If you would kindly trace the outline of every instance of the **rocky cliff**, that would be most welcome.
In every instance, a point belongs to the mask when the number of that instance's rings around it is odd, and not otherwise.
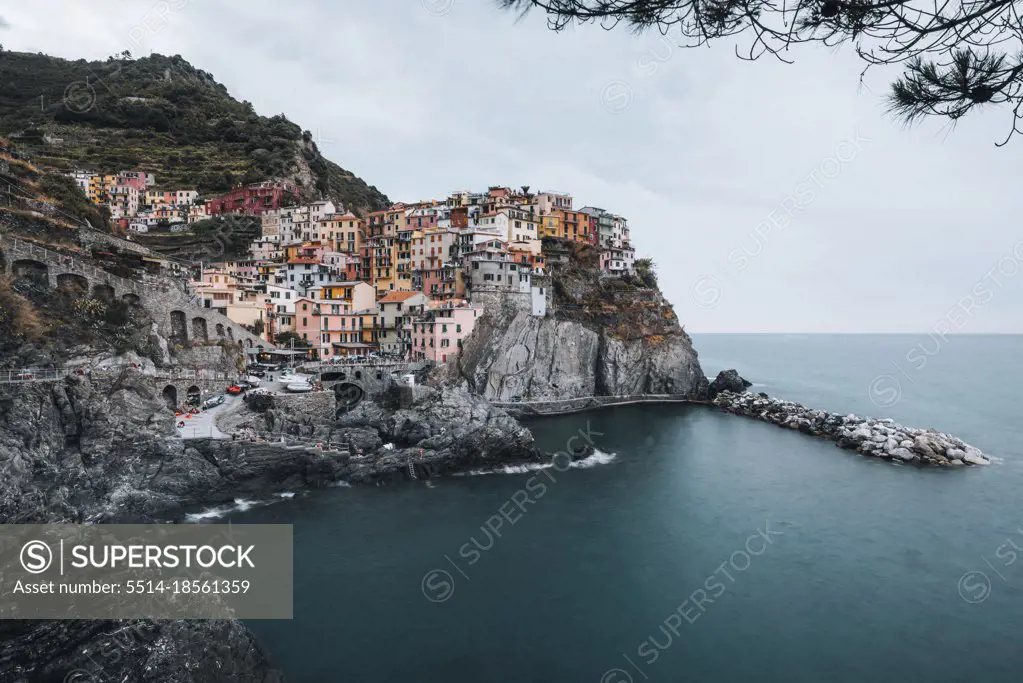
[[[465,343],[457,365],[457,375],[466,381],[471,391],[494,401],[557,399],[597,395],[678,394],[697,399],[706,396],[707,382],[688,334],[682,328],[672,308],[657,289],[632,278],[624,279],[602,275],[594,262],[595,250],[587,245],[544,245],[552,275],[550,303],[547,316],[535,316],[511,298],[488,310]],[[557,263],[558,248],[567,252],[563,263]]]
[[[232,621],[166,621],[158,622],[131,620],[112,621],[94,620],[36,621],[8,620],[0,623],[0,683],[89,683],[101,681],[129,681],[133,683],[210,683],[222,681],[244,681],[248,683],[279,683],[284,680],[280,673],[272,669],[252,635],[242,624]]]
[[[410,459],[434,472],[453,472],[508,462],[537,461],[540,457],[529,431],[505,413],[461,389],[420,389],[414,398],[388,394],[339,414],[332,393],[325,392],[302,397],[276,396],[263,411],[251,411],[239,402],[237,412],[221,421],[221,429],[263,437],[257,440],[182,441],[174,432],[174,417],[159,393],[159,384],[133,369],[89,377],[72,375],[59,382],[0,385],[0,520],[6,523],[108,521],[143,521],[188,506],[229,501],[243,493],[268,493],[296,487],[323,487],[339,481],[372,482],[404,476]],[[351,447],[351,454],[325,454],[312,447],[317,440]],[[307,438],[309,448],[290,447],[279,442],[280,436]]]
[[[53,383],[0,384],[0,523],[83,522],[143,522],[175,514],[187,506],[215,504],[246,494],[266,494],[287,489],[327,486],[341,480],[372,483],[411,476],[418,477],[541,459],[530,432],[502,411],[460,389],[400,388],[348,410],[339,410],[332,393],[274,397],[263,403],[237,404],[237,411],[223,419],[220,427],[235,432],[238,439],[182,441],[174,432],[174,417],[160,397],[158,382],[129,366],[122,371],[69,377]],[[127,681],[151,683],[210,683],[229,680],[271,683],[282,680],[243,625],[229,621],[7,621],[0,624],[0,683]],[[313,440],[344,446],[348,452],[316,449]],[[289,444],[266,438],[244,438],[270,432],[285,436]],[[306,437],[306,445],[293,445],[296,438]]]

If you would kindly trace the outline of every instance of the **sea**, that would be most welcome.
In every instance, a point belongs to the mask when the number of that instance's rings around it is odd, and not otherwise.
[[[734,367],[759,391],[835,412],[893,418],[907,426],[932,427],[958,436],[994,458],[988,467],[925,469],[868,459],[826,441],[699,405],[632,405],[527,421],[542,448],[554,452],[593,443],[595,454],[568,467],[564,458],[545,468],[513,468],[379,487],[344,487],[247,501],[207,514],[207,521],[294,524],[294,619],[245,622],[290,682],[379,681],[622,683],[697,681],[755,681],[759,683],[1020,681],[1023,674],[1023,440],[1020,416],[1022,336],[756,335],[693,335],[706,374]]]

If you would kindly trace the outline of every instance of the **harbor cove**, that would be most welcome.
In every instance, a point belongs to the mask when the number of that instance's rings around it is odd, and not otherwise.
[[[625,406],[525,421],[545,451],[569,450],[569,440],[590,429],[597,452],[568,466],[556,462],[541,470],[514,467],[382,488],[342,488],[260,503],[220,518],[244,523],[294,521],[296,549],[295,623],[247,622],[275,659],[295,681],[327,680],[337,676],[401,682],[423,669],[451,681],[553,680],[592,683],[679,679],[791,681],[1014,680],[1020,663],[1013,626],[1023,606],[1023,517],[1016,492],[1023,481],[1014,397],[1019,376],[999,374],[1023,348],[1020,336],[950,337],[947,347],[884,414],[906,424],[939,425],[992,455],[990,466],[970,469],[907,466],[836,448],[833,442],[697,405]],[[920,339],[910,335],[696,335],[706,368],[743,367],[755,390],[843,413],[880,415],[868,392],[871,380]],[[968,392],[971,377],[1000,377]]]

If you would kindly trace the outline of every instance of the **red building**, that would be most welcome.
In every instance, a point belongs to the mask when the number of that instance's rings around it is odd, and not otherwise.
[[[207,213],[211,216],[216,216],[226,214],[240,214],[257,216],[265,211],[281,208],[286,197],[295,197],[297,193],[294,185],[274,182],[264,182],[234,189],[218,198],[211,199],[206,202]]]

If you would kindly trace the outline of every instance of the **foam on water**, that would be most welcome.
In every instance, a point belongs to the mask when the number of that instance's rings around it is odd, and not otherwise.
[[[188,522],[197,523],[212,519],[216,519],[222,517],[232,510],[228,508],[220,507],[215,507],[196,513],[186,514],[185,518]]]
[[[494,469],[484,470],[482,469],[456,473],[452,476],[478,476],[494,474],[524,474],[550,468],[555,464],[551,462],[545,463],[530,463],[504,466]],[[593,454],[583,459],[570,462],[569,468],[586,469],[600,465],[610,464],[617,459],[617,454],[605,452],[595,449]]]
[[[612,463],[617,459],[617,454],[613,453],[608,453],[595,449],[593,454],[584,459],[571,462],[570,467],[584,469]]]

